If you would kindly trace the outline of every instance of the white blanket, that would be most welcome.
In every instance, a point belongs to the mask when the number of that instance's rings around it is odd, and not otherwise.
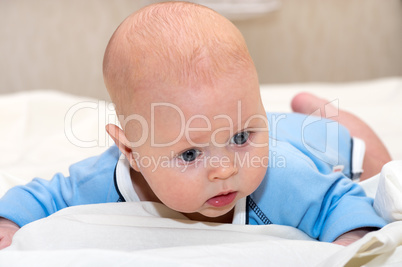
[[[277,266],[342,266],[348,262],[367,262],[374,258],[376,263],[383,264],[388,261],[402,260],[402,255],[398,255],[402,241],[402,222],[393,223],[377,232],[369,234],[359,241],[345,248],[337,245],[309,240],[305,234],[293,228],[275,225],[265,226],[248,226],[225,224],[209,224],[187,221],[179,214],[159,204],[151,203],[115,203],[74,207],[63,210],[46,219],[41,220],[23,227],[16,235],[12,247],[0,252],[0,263],[8,263],[4,266],[74,266],[78,264],[82,266],[127,266],[134,264],[145,266],[161,264],[175,266],[179,263],[184,265],[243,266],[247,265],[254,266],[262,265]]]
[[[161,205],[152,203],[117,203],[82,206],[67,208],[47,218],[27,225],[16,234],[11,247],[0,252],[0,266],[108,266],[191,265],[242,266],[246,265],[293,266],[341,266],[348,263],[352,266],[381,266],[402,263],[402,223],[397,221],[376,232],[372,232],[357,242],[347,247],[313,241],[296,229],[276,225],[260,226],[219,225],[187,221],[179,214]],[[11,186],[24,183],[36,176],[49,179],[57,171],[67,173],[70,164],[86,157],[100,153],[112,144],[104,130],[104,123],[114,120],[113,111],[106,102],[57,93],[43,91],[0,96],[0,122],[2,126],[0,133],[0,196]],[[374,128],[389,148],[394,159],[402,159],[402,128],[399,122],[402,112],[402,79],[388,79],[359,83],[331,85],[281,85],[262,86],[263,102],[269,111],[289,111],[290,98],[298,91],[311,91],[330,100],[338,99],[340,107],[351,111],[363,118]],[[364,184],[368,193],[374,197],[378,187],[384,188],[376,198],[376,207],[383,216],[390,220],[400,220],[402,163],[393,161],[382,174]]]

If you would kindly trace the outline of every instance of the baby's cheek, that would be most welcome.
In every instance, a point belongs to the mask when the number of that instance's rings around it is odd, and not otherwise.
[[[202,192],[200,191],[198,186],[189,183],[179,182],[174,183],[170,183],[161,188],[157,194],[159,199],[168,207],[177,211],[184,212],[193,212],[197,210],[201,204],[202,200],[201,201]]]
[[[265,176],[267,168],[266,169],[265,165],[260,165],[262,166],[256,166],[249,168],[247,174],[244,176],[247,177],[245,182],[247,185],[249,193],[250,194],[256,190],[258,188]]]

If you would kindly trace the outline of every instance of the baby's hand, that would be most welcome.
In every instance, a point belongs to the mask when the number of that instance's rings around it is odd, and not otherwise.
[[[13,222],[9,220],[4,218],[0,218],[0,249],[2,249],[7,247],[11,245],[12,239],[14,235],[20,228],[18,225]]]
[[[374,228],[359,228],[346,233],[338,237],[333,243],[336,244],[346,246],[358,240],[368,233],[369,232],[376,230],[378,229]]]

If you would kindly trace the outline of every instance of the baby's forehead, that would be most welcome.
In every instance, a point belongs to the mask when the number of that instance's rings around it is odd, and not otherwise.
[[[242,79],[238,81],[234,79],[228,79],[228,84],[226,79],[217,81],[216,86],[208,86],[201,84],[197,87],[191,87],[181,86],[175,87],[165,84],[156,84],[147,88],[143,88],[136,90],[131,99],[127,99],[124,103],[126,110],[125,117],[120,118],[123,128],[127,129],[130,136],[135,140],[140,136],[148,136],[159,137],[158,142],[166,142],[172,140],[186,132],[193,137],[195,133],[204,133],[218,129],[222,129],[222,131],[237,131],[245,127],[251,117],[261,113],[258,80],[252,79],[252,75],[245,74],[246,79]]]
[[[200,83],[198,86],[180,85],[175,86],[163,84],[163,85],[158,84],[137,91],[133,97],[133,101],[127,101],[125,102],[132,114],[140,114],[148,120],[162,119],[168,121],[181,119],[192,120],[199,120],[204,117],[231,116],[238,113],[239,108],[246,109],[255,106],[259,103],[260,99],[258,80],[251,78],[245,74],[248,79],[242,79],[239,81],[233,78],[228,84],[225,79],[216,81],[214,85]]]

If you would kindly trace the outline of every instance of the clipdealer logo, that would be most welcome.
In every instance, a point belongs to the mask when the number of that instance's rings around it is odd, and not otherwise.
[[[231,131],[229,136],[233,136],[236,130],[241,130],[241,100],[237,105],[237,118],[232,118],[225,114],[221,114],[214,117],[214,120],[226,120],[229,125],[234,125],[234,119],[237,119],[236,125],[238,125],[239,129],[233,129],[229,127],[215,130],[212,134],[211,143],[197,143],[189,137],[191,133],[197,131],[202,131],[207,132],[212,130],[212,123],[206,116],[200,115],[193,116],[186,121],[183,111],[176,105],[169,103],[153,103],[150,108],[151,117],[149,122],[142,116],[138,114],[132,114],[126,117],[122,116],[116,116],[114,105],[105,101],[88,101],[80,102],[72,106],[66,113],[64,121],[65,136],[71,143],[79,147],[85,148],[100,147],[109,147],[114,143],[108,136],[105,130],[105,125],[110,123],[119,125],[119,120],[124,126],[134,121],[141,126],[141,134],[139,139],[130,144],[134,147],[139,147],[149,140],[152,147],[166,147],[172,145],[184,136],[190,145],[196,147],[206,147],[211,144],[215,146],[220,147],[227,145],[226,143],[219,143],[215,138],[220,131]],[[333,157],[335,149],[337,152],[339,148],[339,124],[335,121],[326,119],[336,118],[339,114],[338,110],[339,103],[337,99],[327,104],[337,107],[335,109],[331,108],[332,113],[326,112],[325,117],[321,115],[320,110],[317,110],[304,118],[300,127],[302,129],[295,131],[300,133],[300,137],[301,143],[306,150],[319,159],[332,165],[337,165],[339,161],[337,157]],[[168,108],[176,112],[180,120],[180,130],[178,135],[168,142],[159,142],[155,138],[155,113],[158,108]],[[250,121],[254,119],[263,119],[269,134],[271,138],[271,146],[276,146],[277,143],[276,136],[282,134],[278,131],[280,128],[280,123],[285,123],[288,113],[268,113],[269,119],[263,116],[259,115],[252,117],[243,125],[247,127]],[[88,117],[93,118],[94,127],[90,137],[87,133],[83,135],[80,131],[81,119],[88,122]],[[318,147],[315,140],[310,137],[314,130],[317,123],[324,126],[322,139],[324,140]],[[269,155],[267,162],[270,162],[269,157],[276,158],[276,163],[266,164],[272,166],[283,166],[285,160],[278,155]],[[191,123],[194,119],[205,121],[205,127],[201,128],[192,128]],[[144,162],[153,162],[153,165],[163,165],[156,162],[166,162],[161,159],[144,159]],[[252,143],[256,147],[266,146],[269,144],[258,144]],[[242,157],[239,161],[245,161]],[[258,160],[250,158],[248,160]]]

